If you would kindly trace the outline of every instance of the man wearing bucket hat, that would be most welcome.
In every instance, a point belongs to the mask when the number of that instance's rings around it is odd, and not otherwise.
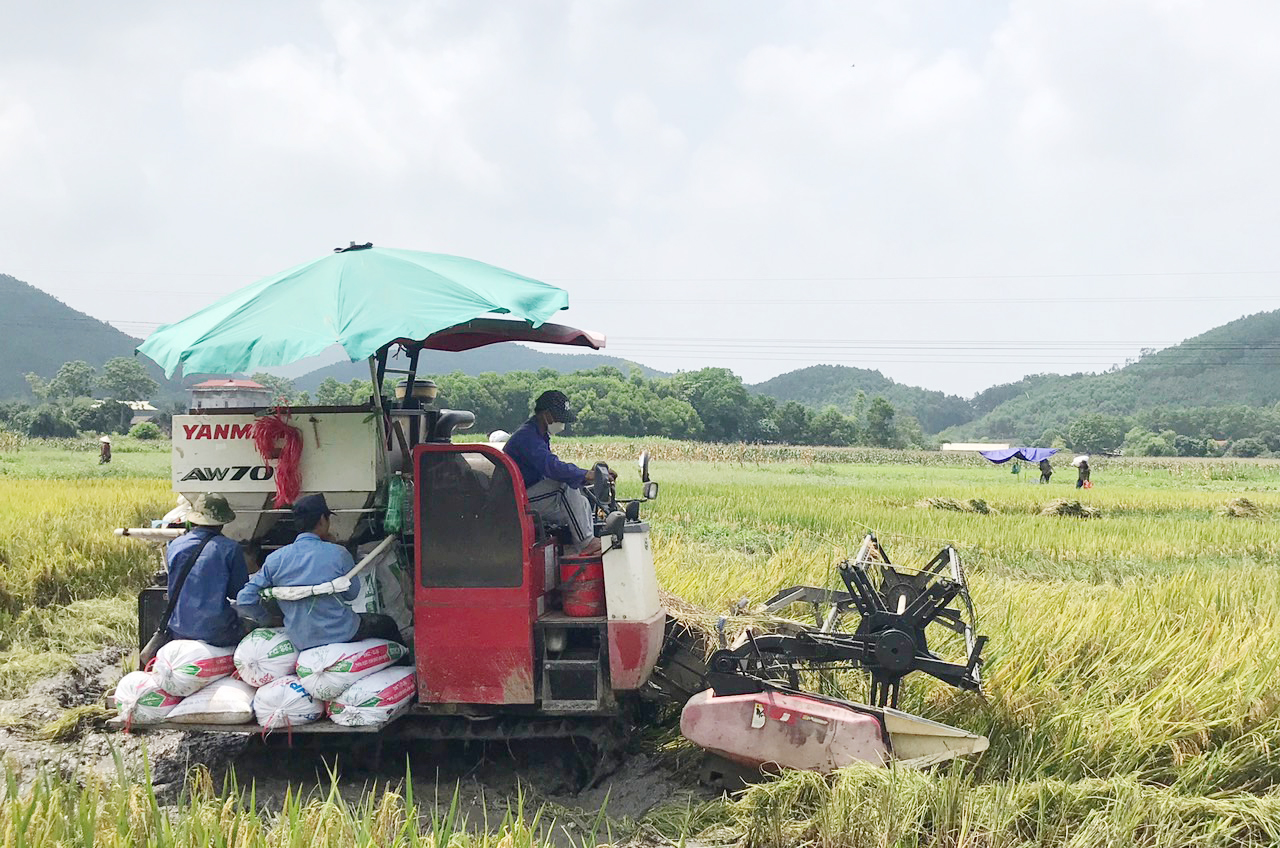
[[[253,621],[265,621],[266,612],[261,603],[261,590],[273,587],[317,587],[343,580],[349,581],[349,588],[339,592],[328,590],[297,600],[277,599],[284,618],[284,629],[290,641],[299,650],[335,643],[380,638],[403,643],[398,627],[390,616],[374,613],[357,613],[346,603],[357,599],[361,584],[359,575],[347,577],[356,565],[351,554],[345,547],[329,541],[331,511],[323,494],[311,494],[299,498],[292,506],[293,521],[299,532],[294,542],[271,553],[236,597],[237,613]]]
[[[535,402],[534,416],[511,434],[503,449],[514,460],[522,475],[530,504],[545,519],[568,526],[572,538],[574,554],[591,555],[600,553],[600,542],[594,535],[594,522],[590,505],[581,488],[592,481],[594,472],[560,460],[550,449],[550,435],[561,433],[565,424],[576,421],[576,413],[571,409],[567,396],[559,390],[550,390],[539,395]]]
[[[229,599],[234,598],[248,580],[247,566],[240,544],[222,534],[222,528],[237,517],[224,496],[215,492],[199,495],[185,518],[190,530],[169,543],[167,553],[169,596],[175,599],[167,630],[172,638],[200,640],[214,646],[227,647],[237,645],[243,634],[243,626]]]

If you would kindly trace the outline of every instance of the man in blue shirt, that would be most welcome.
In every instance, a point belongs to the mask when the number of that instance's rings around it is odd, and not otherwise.
[[[236,646],[243,635],[243,627],[229,600],[239,592],[248,579],[246,562],[240,544],[222,534],[222,527],[236,518],[223,495],[208,493],[196,498],[193,508],[185,517],[192,529],[167,544],[168,590],[173,597],[180,577],[190,567],[167,628],[172,638],[199,640],[218,647]]]
[[[237,612],[253,621],[265,621],[266,612],[261,603],[261,590],[278,586],[315,586],[346,577],[356,565],[347,548],[329,541],[331,514],[322,493],[299,498],[291,509],[300,532],[294,542],[271,553],[259,571],[251,577],[236,598]],[[389,616],[378,614],[356,614],[345,601],[354,601],[360,590],[360,576],[352,576],[347,589],[339,593],[318,594],[299,600],[277,600],[283,614],[285,633],[298,651],[333,643],[357,641],[368,638],[379,638],[401,642],[399,630]]]
[[[570,408],[567,396],[559,390],[543,392],[536,400],[533,417],[511,434],[503,449],[514,461],[522,474],[530,504],[545,519],[566,525],[572,535],[573,549],[567,553],[579,555],[595,555],[601,552],[600,540],[595,537],[593,511],[581,488],[594,480],[594,472],[560,460],[550,449],[550,435],[562,432],[565,424],[576,421],[576,413]]]

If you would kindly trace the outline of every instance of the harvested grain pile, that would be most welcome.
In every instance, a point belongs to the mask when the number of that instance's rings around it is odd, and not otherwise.
[[[960,512],[967,511],[965,505],[957,499],[948,497],[927,497],[917,502],[916,506],[920,508],[929,508]]]
[[[1230,518],[1252,518],[1256,519],[1262,517],[1262,510],[1254,503],[1245,497],[1236,497],[1221,507],[1216,511],[1221,517]]]
[[[928,497],[919,501],[914,505],[918,508],[928,508],[959,512],[968,512],[988,515],[991,511],[985,500],[975,498],[965,501],[949,497]]]
[[[1102,516],[1102,510],[1096,507],[1082,505],[1079,500],[1057,499],[1048,503],[1041,509],[1039,514],[1043,516],[1070,516],[1080,518],[1097,518]]]

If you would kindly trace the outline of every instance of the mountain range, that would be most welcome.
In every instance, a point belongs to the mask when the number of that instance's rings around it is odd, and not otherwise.
[[[11,276],[0,274],[0,304],[4,305],[0,318],[0,398],[31,397],[25,374],[34,373],[50,379],[66,361],[83,360],[97,367],[113,357],[131,356],[140,341],[99,320],[73,309],[45,292]],[[145,359],[150,375],[163,381],[162,370]]]
[[[748,388],[783,402],[795,401],[815,409],[833,406],[850,413],[859,394],[885,397],[899,412],[916,417],[926,432],[958,439],[980,438],[1032,442],[1048,431],[1061,430],[1083,412],[1127,415],[1156,407],[1270,406],[1280,402],[1280,371],[1274,368],[1274,351],[1280,347],[1280,314],[1280,310],[1249,315],[1105,373],[1039,374],[986,389],[970,399],[902,384],[875,370],[819,364],[780,375]],[[70,307],[45,292],[11,276],[0,274],[0,398],[31,398],[24,374],[31,372],[50,378],[64,362],[82,359],[97,367],[114,356],[130,356],[141,341]],[[427,352],[423,367],[428,373],[441,374],[456,371],[473,374],[547,368],[562,373],[613,365],[625,373],[636,367],[647,376],[664,376],[662,372],[619,358],[596,353],[556,353],[508,343],[459,353]],[[342,362],[317,369],[293,380],[298,389],[313,391],[328,376],[344,382],[369,376],[365,364]],[[161,382],[163,396],[180,396],[183,386],[209,375],[191,375],[180,381],[165,381],[158,367],[147,361],[148,371]]]
[[[916,417],[925,431],[932,434],[971,421],[974,416],[973,408],[966,398],[898,383],[877,371],[846,366],[814,365],[780,375],[750,387],[755,391],[783,402],[794,401],[815,409],[833,405],[847,413],[851,410],[860,391],[868,397],[883,396],[897,410]]]

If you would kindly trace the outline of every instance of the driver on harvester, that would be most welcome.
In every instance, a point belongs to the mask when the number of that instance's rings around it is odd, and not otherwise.
[[[572,547],[566,552],[572,555],[595,555],[601,552],[600,540],[595,537],[592,509],[583,490],[584,485],[593,483],[595,472],[560,460],[550,449],[550,435],[560,433],[566,424],[576,421],[576,414],[570,409],[567,395],[557,390],[550,390],[540,395],[535,401],[534,416],[512,433],[503,449],[515,462],[524,480],[530,505],[546,520],[567,526],[572,537]]]

